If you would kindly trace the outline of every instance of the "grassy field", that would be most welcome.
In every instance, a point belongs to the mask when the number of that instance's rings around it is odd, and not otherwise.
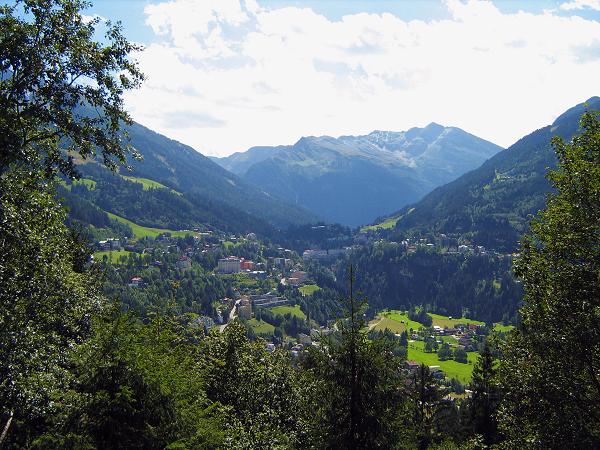
[[[399,216],[395,217],[391,217],[382,222],[378,224],[362,226],[361,231],[365,231],[383,229],[389,229],[393,228],[396,224],[400,217]]]
[[[398,334],[406,330],[406,325],[400,322],[386,317],[382,317],[381,319],[376,319],[369,324],[373,325],[372,330],[379,331],[383,331],[386,329]]]
[[[121,256],[127,256],[133,252],[122,250],[117,251],[102,251],[94,253],[94,261],[103,261],[104,256],[107,256],[110,262],[114,264],[118,264]]]
[[[409,343],[407,359],[416,361],[429,366],[438,366],[443,370],[447,377],[456,379],[463,383],[470,382],[472,374],[473,366],[476,361],[478,356],[478,352],[467,352],[469,364],[460,363],[453,360],[441,361],[438,358],[437,353],[425,353],[424,348],[425,343],[421,341],[410,341]],[[406,314],[400,311],[392,310],[385,310],[379,313],[379,318],[371,322],[372,329],[377,330],[385,330],[386,328],[395,333],[400,333],[408,329],[417,330],[424,327],[420,323],[410,320]],[[483,322],[463,318],[457,319],[450,319],[447,317],[435,314],[430,314],[433,320],[433,324],[442,327],[453,327],[459,323],[483,324]],[[453,347],[457,345],[457,340],[451,336],[442,336],[441,340],[448,343]]]
[[[275,329],[274,326],[266,322],[252,318],[247,321],[253,330],[255,334],[260,335],[269,335],[273,333]]]
[[[302,294],[304,296],[311,295],[315,292],[321,288],[317,285],[315,284],[311,284],[309,285],[305,285],[300,287],[299,290]]]
[[[411,329],[416,330],[423,328],[423,325],[420,323],[409,319],[407,314],[400,311],[394,310],[385,310],[380,313],[381,316],[392,320],[400,323],[404,323],[407,329]]]
[[[515,327],[512,325],[503,325],[500,323],[495,323],[494,326],[493,330],[496,331],[503,332],[507,332],[512,331]]]
[[[476,362],[478,356],[478,352],[467,352],[469,364],[460,363],[453,360],[441,361],[437,358],[437,353],[426,353],[424,350],[424,341],[414,341],[409,343],[407,359],[416,361],[424,364],[428,366],[439,366],[441,370],[443,370],[447,377],[456,379],[462,383],[467,383],[471,380],[474,363]]]
[[[83,179],[77,180],[72,180],[72,185],[86,185],[89,190],[94,190],[96,187],[97,182],[91,179],[81,178]],[[70,191],[71,189],[71,185],[66,182],[67,181],[61,180],[60,181],[60,182],[64,187]]]
[[[111,213],[107,212],[107,213],[110,218],[126,224],[130,226],[136,238],[151,237],[156,237],[161,234],[166,233],[170,233],[174,237],[184,237],[187,235],[192,235],[196,233],[189,231],[178,231],[167,229],[156,228],[146,227],[136,224],[131,221]]]
[[[142,184],[144,190],[157,189],[168,189],[175,194],[182,195],[181,193],[162,184],[156,181],[150,179],[139,177],[131,176],[127,176],[121,175],[121,177],[127,180],[135,183]]]
[[[142,184],[144,190],[154,189],[158,188],[162,188],[166,189],[167,187],[164,185],[158,182],[146,178],[131,176],[123,176],[122,174],[122,178],[126,179],[126,180],[140,184]]]
[[[442,328],[452,328],[459,324],[471,324],[484,325],[484,322],[474,320],[465,318],[454,318],[450,319],[448,317],[430,313],[429,316],[431,316],[433,320],[433,326],[439,326]]]
[[[276,315],[284,315],[289,313],[297,317],[305,320],[307,315],[301,310],[299,305],[286,305],[284,306],[277,306],[269,309]]]

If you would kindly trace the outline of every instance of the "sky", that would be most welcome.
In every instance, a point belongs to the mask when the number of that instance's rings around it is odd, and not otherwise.
[[[144,45],[144,52],[134,55],[147,78],[142,87],[125,95],[126,105],[135,121],[192,147],[206,155],[224,156],[259,145],[292,144],[304,135],[364,135],[374,130],[401,131],[433,122],[456,127],[505,147],[527,134],[552,122],[556,117],[570,107],[600,93],[600,0],[531,1],[527,2],[470,0],[420,1],[363,1],[321,0],[317,1],[203,0],[96,0],[86,14],[100,16],[103,20],[122,21],[126,38]]]

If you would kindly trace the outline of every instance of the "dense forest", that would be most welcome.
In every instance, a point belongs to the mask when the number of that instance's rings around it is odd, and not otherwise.
[[[414,253],[407,253],[405,248],[397,243],[382,242],[353,253],[350,258],[356,267],[357,277],[357,289],[363,293],[374,309],[391,308],[405,310],[413,306],[422,306],[428,311],[456,317],[475,317],[489,323],[502,321],[506,323],[516,321],[515,315],[522,297],[522,288],[511,272],[512,258],[486,254],[468,255],[436,252],[420,249]],[[338,271],[341,281],[345,265],[340,263]]]
[[[100,228],[118,227],[102,211],[137,211],[133,199],[149,195],[158,202],[144,223],[174,226],[179,224],[160,209],[177,203],[178,196],[166,189],[149,190],[123,182],[125,197],[113,206],[103,190],[80,185],[79,160],[97,158],[110,170],[117,170],[132,149],[124,145],[123,125],[132,123],[123,106],[122,94],[143,82],[143,76],[129,55],[140,48],[124,39],[120,25],[111,25],[102,43],[94,40],[98,19],[83,20],[81,0],[22,0],[0,7],[0,150],[0,447],[10,449],[210,449],[215,448],[256,449],[321,448],[349,449],[599,448],[600,444],[600,231],[600,116],[588,111],[581,118],[581,132],[568,143],[557,137],[552,143],[559,163],[547,176],[555,191],[520,242],[520,257],[512,267],[525,292],[518,326],[504,341],[490,336],[475,364],[468,396],[456,397],[456,390],[439,382],[426,364],[408,368],[401,349],[408,336],[366,332],[365,316],[370,305],[357,291],[362,290],[382,306],[399,291],[408,309],[408,301],[453,312],[451,298],[463,290],[470,309],[495,320],[516,305],[519,287],[511,280],[509,260],[492,257],[430,254],[426,250],[401,255],[392,244],[377,245],[355,257],[355,264],[336,273],[308,267],[321,288],[309,306],[305,297],[296,300],[319,321],[338,313],[329,335],[294,358],[284,348],[269,349],[261,339],[249,339],[247,330],[239,319],[207,333],[190,319],[192,313],[209,311],[211,305],[196,300],[226,294],[225,286],[202,270],[170,271],[169,253],[147,255],[149,262],[160,262],[147,271],[154,288],[138,296],[117,287],[133,274],[139,257],[126,257],[118,267],[93,263],[86,236],[68,216],[58,199],[79,188],[82,200],[65,201]],[[231,251],[257,259],[260,246],[234,246]],[[278,326],[303,329],[304,323],[286,316]],[[212,266],[219,253],[195,261],[200,268]],[[93,117],[78,112],[84,104],[103,113]],[[422,311],[410,307],[410,318],[423,320]],[[191,294],[177,292],[186,283]],[[95,82],[76,83],[80,76]],[[177,246],[192,244],[186,237]],[[266,320],[279,320],[262,311]]]

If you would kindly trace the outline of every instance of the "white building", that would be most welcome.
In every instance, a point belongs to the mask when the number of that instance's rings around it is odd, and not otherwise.
[[[221,273],[237,273],[241,271],[241,260],[236,257],[228,257],[226,258],[219,259],[218,264],[217,271]]]

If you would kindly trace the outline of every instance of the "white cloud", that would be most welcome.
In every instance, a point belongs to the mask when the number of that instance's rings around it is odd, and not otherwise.
[[[505,146],[534,129],[547,124],[567,108],[596,94],[600,62],[597,54],[600,23],[573,16],[519,12],[505,15],[490,2],[453,0],[446,2],[450,19],[432,21],[405,21],[392,14],[354,14],[333,21],[307,8],[286,7],[263,9],[254,1],[223,0],[212,2],[175,0],[146,7],[147,23],[158,36],[138,58],[148,80],[140,90],[127,94],[127,101],[134,118],[147,126],[195,147],[202,153],[224,155],[253,146],[292,143],[303,135],[367,133],[374,129],[401,130],[434,122],[456,126]]]
[[[89,15],[82,14],[81,16],[82,20],[85,24],[87,24],[95,20],[96,20],[101,23],[103,22],[107,22],[107,19],[97,14]]]
[[[576,0],[560,4],[560,9],[567,10],[575,10],[590,9],[600,11],[600,0]]]

